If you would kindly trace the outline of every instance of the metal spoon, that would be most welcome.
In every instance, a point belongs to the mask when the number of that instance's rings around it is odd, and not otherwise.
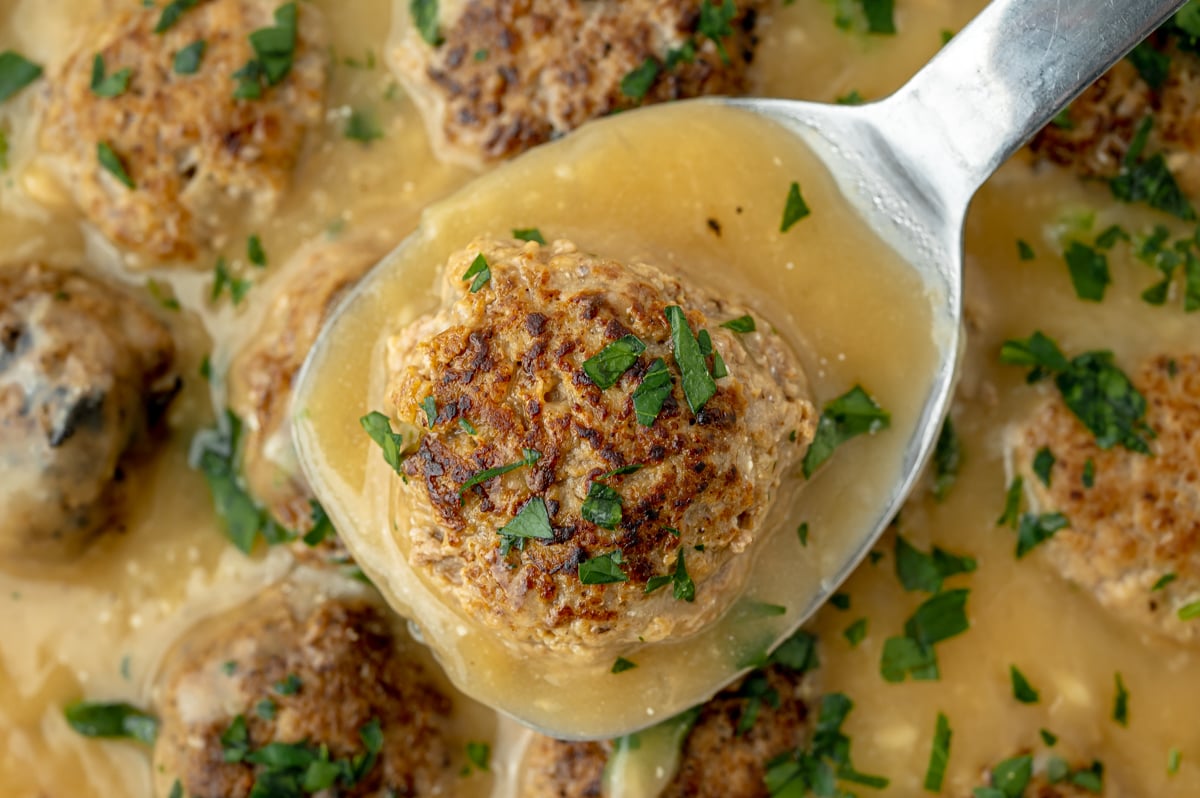
[[[1187,0],[994,0],[901,89],[881,102],[853,107],[767,99],[732,99],[725,102],[774,120],[800,137],[822,159],[843,193],[867,223],[917,271],[933,296],[941,298],[940,314],[951,329],[919,422],[905,449],[903,479],[897,483],[873,530],[810,606],[814,611],[846,579],[878,539],[906,498],[932,452],[952,395],[962,343],[963,228],[967,209],[975,192],[991,174],[1077,95],[1181,7]]]

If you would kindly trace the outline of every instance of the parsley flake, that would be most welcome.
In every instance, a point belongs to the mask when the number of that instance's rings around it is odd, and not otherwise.
[[[302,682],[298,676],[294,674],[288,674],[285,678],[273,686],[274,691],[280,695],[289,696],[298,693],[302,686]]]
[[[580,563],[578,567],[578,573],[581,584],[608,584],[628,581],[628,575],[619,567],[623,559],[620,549],[595,557]]]
[[[442,44],[443,38],[440,32],[438,21],[438,0],[409,0],[409,10],[413,23],[422,39],[429,45],[436,47]]]
[[[640,425],[648,427],[653,425],[667,399],[672,394],[673,380],[663,358],[656,358],[644,374],[642,381],[633,392],[632,401],[637,420]]]
[[[938,712],[930,756],[924,781],[924,789],[930,792],[937,793],[941,792],[948,761],[952,734],[947,717],[943,713]]]
[[[1195,210],[1179,186],[1167,165],[1163,153],[1158,153],[1146,159],[1141,158],[1154,120],[1152,116],[1146,116],[1138,128],[1127,152],[1120,173],[1110,181],[1110,189],[1116,199],[1129,203],[1144,202],[1151,207],[1168,213],[1186,221],[1196,220]]]
[[[197,73],[207,48],[206,40],[197,40],[179,50],[176,54],[173,61],[173,69],[176,74],[185,75],[191,75]]]
[[[866,636],[868,628],[868,618],[859,618],[853,622],[843,631],[843,635],[849,643],[851,647],[856,647]]]
[[[1027,704],[1036,704],[1039,700],[1039,693],[1032,686],[1022,672],[1014,665],[1010,665],[1010,676],[1014,698],[1019,702]]]
[[[661,71],[661,66],[656,58],[648,55],[641,65],[629,71],[622,79],[620,83],[620,89],[623,95],[634,101],[642,101],[658,77]]]
[[[461,278],[464,281],[474,278],[468,291],[473,294],[482,289],[491,279],[491,271],[486,259],[481,252],[477,255]]]
[[[1093,248],[1073,240],[1064,254],[1075,291],[1078,298],[1087,301],[1099,302],[1103,300],[1107,287],[1111,282],[1107,256]]]
[[[1032,467],[1035,474],[1045,487],[1050,487],[1051,483],[1052,469],[1056,461],[1055,457],[1048,447],[1043,446],[1039,449],[1034,458]]]
[[[614,663],[610,672],[613,674],[618,674],[632,669],[637,667],[636,663],[623,657],[619,656]]]
[[[538,228],[514,228],[511,232],[514,239],[529,242],[535,242],[545,247],[547,242]]]
[[[1187,621],[1194,620],[1200,617],[1200,600],[1186,604],[1179,609],[1177,615],[1180,620]]]
[[[677,555],[676,565],[672,573],[668,575],[652,577],[647,583],[644,592],[648,594],[653,592],[668,584],[673,584],[673,594],[675,599],[693,603],[695,596],[695,584],[687,572],[684,557],[684,550],[680,548]]]
[[[698,342],[689,325],[683,310],[677,306],[669,306],[664,310],[671,329],[675,360],[680,370],[685,397],[693,414],[697,414],[716,392],[716,385],[709,371]]]
[[[1115,693],[1112,718],[1115,722],[1122,726],[1128,726],[1128,710],[1129,694],[1119,671],[1114,675]]]
[[[17,52],[9,50],[0,53],[0,103],[6,101],[41,76],[43,70],[41,66],[27,59]]]
[[[867,20],[867,32],[871,34],[890,35],[896,33],[894,18],[894,0],[860,0]]]
[[[959,574],[973,572],[976,568],[976,562],[973,558],[965,556],[961,557],[953,555],[934,545],[930,554],[925,554],[908,543],[903,536],[897,534],[895,538],[894,560],[896,574],[904,588],[909,591],[919,590],[935,594],[941,592],[943,579]]]
[[[861,387],[857,385],[848,392],[826,404],[821,415],[814,438],[804,458],[802,467],[805,478],[809,478],[832,454],[837,447],[855,437],[865,434],[873,435],[890,427],[890,415]]]
[[[615,529],[621,520],[623,500],[621,496],[610,487],[600,482],[593,481],[590,485],[588,493],[582,505],[581,512],[583,519],[606,529]]]
[[[468,761],[476,770],[484,772],[488,771],[490,767],[490,758],[491,752],[489,743],[484,742],[467,742],[465,748]]]
[[[199,0],[171,0],[163,9],[154,30],[154,34],[162,34],[175,25],[186,11],[196,6]]]
[[[1023,478],[1019,475],[1014,477],[1007,490],[1002,514],[997,521],[998,526],[1008,525],[1016,531],[1020,518],[1020,509],[1023,487]]]
[[[65,718],[73,730],[85,737],[115,739],[125,738],[139,741],[148,745],[153,745],[156,739],[159,723],[157,718],[127,703],[96,703],[80,701],[69,705],[64,710]]]
[[[730,59],[723,42],[724,38],[732,35],[733,31],[730,23],[736,14],[736,6],[733,0],[726,0],[718,5],[708,0],[702,0],[700,8],[696,31],[703,37],[707,38],[714,43],[723,63],[730,64]]]
[[[498,531],[500,535],[510,539],[553,539],[553,533],[544,499],[539,496],[535,496],[526,502],[514,518]]]
[[[797,222],[810,215],[811,211],[802,196],[800,187],[798,182],[792,182],[787,195],[781,223],[780,232],[785,234]]]
[[[597,354],[584,361],[583,370],[592,381],[603,390],[611,388],[625,372],[637,362],[639,356],[646,348],[644,343],[634,335],[626,335],[620,339],[609,344]]]
[[[483,470],[470,477],[459,489],[460,496],[470,489],[489,480],[523,467],[532,466],[542,458],[541,453],[533,449],[522,449],[522,459],[508,464]]]
[[[438,418],[438,413],[436,399],[431,395],[425,398],[421,403],[421,408],[426,415],[427,424],[430,429],[433,428]]]
[[[378,411],[372,411],[360,418],[360,424],[370,437],[382,450],[383,459],[398,474],[402,474],[402,463],[403,439],[401,434],[393,431],[388,416]]]
[[[94,56],[92,68],[90,87],[92,92],[99,97],[114,98],[123,95],[128,89],[132,74],[132,69],[125,68],[106,76],[105,60],[102,54],[98,53]]]
[[[1059,512],[1041,514],[1025,513],[1021,517],[1018,529],[1018,540],[1016,550],[1016,559],[1021,559],[1033,549],[1053,536],[1056,532],[1070,525],[1068,519]]]
[[[746,333],[753,332],[757,330],[755,319],[748,314],[726,321],[718,326],[728,329],[738,333]]]
[[[121,157],[117,154],[109,143],[102,141],[97,144],[97,157],[101,167],[129,189],[135,188],[135,184],[128,172],[126,166]]]
[[[251,234],[247,240],[247,257],[250,263],[258,267],[265,267],[268,261],[260,237],[256,234]]]
[[[933,493],[936,500],[943,501],[956,481],[962,460],[962,446],[951,419],[947,417],[943,423],[934,449],[934,465],[935,469]]]
[[[345,138],[367,144],[384,136],[383,132],[375,118],[373,113],[367,110],[353,109],[347,118],[343,132]]]

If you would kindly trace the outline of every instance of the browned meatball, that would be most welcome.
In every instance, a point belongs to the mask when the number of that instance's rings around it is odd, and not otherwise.
[[[321,120],[327,61],[321,16],[312,4],[299,2],[291,69],[273,85],[262,86],[260,99],[234,99],[239,80],[232,76],[256,58],[249,34],[278,24],[273,12],[285,4],[271,0],[201,0],[164,33],[154,32],[165,11],[153,4],[126,3],[97,29],[81,39],[81,48],[69,56],[48,82],[41,141],[86,218],[115,244],[147,262],[192,260],[219,237],[232,211],[267,214],[287,186],[307,128]],[[107,77],[131,69],[127,90],[117,96],[101,96],[92,90],[94,57],[100,54]],[[176,54],[199,40],[205,42],[203,56],[194,74],[181,74],[173,67]],[[128,187],[100,162],[98,146],[105,144],[120,161],[133,185]]]
[[[753,545],[780,479],[812,439],[816,418],[796,356],[766,322],[743,335],[717,325],[748,313],[745,308],[644,263],[623,264],[579,252],[573,244],[480,240],[451,256],[445,270],[442,310],[415,322],[388,342],[389,394],[396,419],[421,437],[417,448],[403,463],[405,479],[397,483],[410,560],[449,601],[511,642],[600,660],[617,648],[691,633],[714,619],[736,599],[751,558],[743,555]],[[693,412],[683,390],[668,318],[674,305],[695,337],[706,331],[729,373],[714,381],[712,398]],[[585,372],[585,362],[629,335],[643,348],[611,386],[604,390]],[[662,378],[661,412],[639,419],[633,396]],[[602,556],[621,573],[603,585],[580,578],[585,563]],[[680,585],[648,591],[650,580],[683,572],[694,582],[694,596]],[[490,267],[490,281],[462,277],[481,257]],[[483,471],[523,462],[523,466],[488,479]],[[682,379],[707,377],[705,359],[701,365]]]
[[[1039,132],[1030,145],[1036,155],[1069,167],[1082,177],[1108,179],[1117,176],[1138,129],[1148,117],[1152,120],[1149,141],[1143,155],[1162,152],[1169,168],[1186,194],[1200,194],[1200,93],[1196,90],[1200,75],[1200,57],[1193,53],[1174,48],[1170,35],[1159,33],[1145,45],[1156,48],[1169,56],[1169,69],[1161,86],[1151,87],[1131,62],[1124,60],[1115,65],[1073,102],[1062,116]]]
[[[587,121],[628,107],[704,95],[744,93],[748,87],[746,72],[757,46],[755,27],[762,0],[711,3],[711,16],[702,24],[701,3],[690,0],[469,0],[453,7],[452,16],[442,20],[439,45],[423,41],[413,19],[402,20],[403,34],[389,59],[421,107],[434,140],[445,157],[475,163],[507,158],[573,129]]]
[[[425,796],[450,793],[454,777],[446,734],[451,703],[413,656],[415,644],[397,629],[400,621],[364,591],[327,593],[319,585],[300,581],[271,588],[248,604],[207,622],[191,633],[170,653],[155,694],[161,725],[153,756],[160,797],[168,795],[176,779],[190,798],[246,798],[258,780],[265,786],[273,769],[254,754],[273,744],[288,744],[304,762],[326,748],[329,761],[349,763],[369,752],[374,728],[383,736],[375,756],[354,778],[338,776],[338,796]]]
[[[718,694],[702,707],[683,744],[679,769],[660,796],[669,798],[768,798],[765,775],[768,762],[781,755],[803,748],[809,736],[809,708],[811,685],[802,675],[779,665],[754,673]],[[532,741],[522,765],[527,777],[522,794],[526,798],[599,798],[603,793],[604,771],[613,747],[610,742],[576,742],[560,741],[539,735]]]
[[[77,555],[98,533],[117,526],[123,493],[124,470],[178,389],[179,380],[173,371],[174,345],[169,331],[130,294],[83,275],[34,263],[0,268],[0,507],[0,559],[65,560]]]
[[[323,243],[300,252],[277,278],[283,285],[271,300],[262,322],[229,369],[229,404],[243,423],[242,471],[249,491],[286,529],[303,534],[311,528],[313,494],[301,473],[292,442],[289,408],[294,380],[326,318],[341,297],[386,250],[385,239],[373,236],[354,236],[331,243]]]
[[[1069,580],[1089,589],[1108,610],[1185,642],[1197,640],[1200,623],[1178,618],[1178,609],[1200,597],[1200,428],[1200,356],[1156,357],[1145,363],[1132,381],[1147,400],[1146,422],[1157,435],[1149,441],[1152,457],[1122,448],[1100,449],[1093,436],[1056,395],[1014,432],[1012,442],[1014,462],[1039,512],[1061,511],[1070,522],[1041,547],[1047,560]],[[1048,488],[1031,470],[1035,455],[1045,446],[1055,458]],[[1084,484],[1084,471],[1090,460],[1095,478],[1090,488]],[[1171,582],[1154,590],[1156,583],[1167,574],[1175,574]]]

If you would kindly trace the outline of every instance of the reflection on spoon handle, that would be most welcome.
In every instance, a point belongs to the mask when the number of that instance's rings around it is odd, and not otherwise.
[[[917,174],[928,173],[948,207],[963,207],[982,182],[1065,105],[1184,4],[1187,0],[994,0],[898,93],[873,109],[877,122]]]

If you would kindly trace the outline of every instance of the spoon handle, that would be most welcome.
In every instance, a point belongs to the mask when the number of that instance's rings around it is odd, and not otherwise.
[[[974,21],[956,35],[940,53],[896,94],[876,106],[877,123],[912,169],[929,174],[948,207],[965,208],[971,196],[987,177],[1078,94],[1184,4],[1187,0],[993,0]]]

